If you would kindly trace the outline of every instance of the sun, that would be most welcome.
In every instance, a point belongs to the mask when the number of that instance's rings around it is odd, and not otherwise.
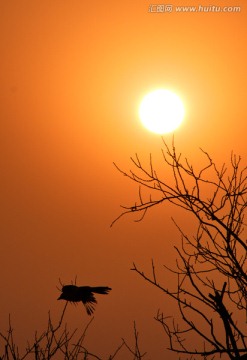
[[[158,89],[147,94],[143,99],[140,105],[139,110],[139,116],[144,126],[149,130],[155,133],[162,134],[171,132],[178,128],[183,120],[184,116],[184,107],[182,102],[180,98],[174,93],[168,90],[164,89]]]

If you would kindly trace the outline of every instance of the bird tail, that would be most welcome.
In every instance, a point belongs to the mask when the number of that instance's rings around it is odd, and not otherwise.
[[[92,287],[91,290],[92,292],[100,294],[108,294],[111,289],[110,287]]]

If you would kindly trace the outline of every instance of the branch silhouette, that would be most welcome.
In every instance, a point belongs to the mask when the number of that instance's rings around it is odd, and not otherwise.
[[[202,158],[198,164],[205,164],[195,167],[177,151],[173,141],[170,148],[163,139],[164,150],[162,148],[163,167],[156,171],[151,154],[149,158],[149,164],[144,166],[138,155],[130,159],[133,169],[127,172],[121,169],[118,165],[114,164],[118,171],[124,176],[138,185],[138,200],[128,206],[124,205],[122,213],[112,222],[112,226],[123,216],[137,213],[139,217],[134,221],[142,221],[153,206],[171,204],[193,215],[197,229],[194,235],[187,235],[176,221],[172,219],[181,237],[181,246],[174,246],[176,257],[175,267],[171,269],[164,265],[165,269],[173,274],[178,281],[175,290],[171,284],[163,285],[164,279],[158,280],[155,269],[155,265],[153,259],[151,266],[151,275],[146,275],[135,263],[132,269],[147,282],[156,287],[176,302],[180,316],[180,321],[175,321],[172,315],[165,315],[159,310],[155,319],[161,324],[169,340],[169,349],[181,355],[189,355],[190,359],[205,358],[213,358],[216,354],[220,356],[224,354],[230,359],[243,359],[247,357],[247,334],[246,330],[247,314],[247,251],[245,213],[247,204],[247,168],[241,165],[241,157],[231,154],[229,164],[218,167],[209,154],[200,148]],[[195,350],[194,343],[199,344]],[[161,177],[159,173],[166,175]]]

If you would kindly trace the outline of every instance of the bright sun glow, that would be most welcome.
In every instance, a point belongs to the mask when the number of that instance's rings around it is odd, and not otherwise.
[[[139,115],[142,122],[145,127],[149,130],[156,133],[161,134],[172,132],[174,130],[180,125],[183,119],[184,115],[184,107],[182,102],[178,96],[172,92],[164,89],[158,89],[147,94],[143,99],[140,105],[139,111]]]

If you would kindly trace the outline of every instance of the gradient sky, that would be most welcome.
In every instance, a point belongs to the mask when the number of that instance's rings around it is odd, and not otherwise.
[[[0,100],[1,222],[0,279],[1,295],[0,304],[1,330],[7,329],[9,312],[18,337],[22,343],[33,336],[35,329],[42,330],[45,326],[49,309],[56,320],[63,309],[63,303],[57,302],[59,281],[69,283],[77,277],[78,285],[106,285],[114,288],[107,297],[98,297],[99,302],[85,345],[100,356],[112,353],[123,337],[134,345],[132,327],[135,319],[140,336],[141,349],[148,352],[147,359],[157,360],[162,358],[177,359],[177,355],[167,353],[168,342],[160,326],[153,319],[159,308],[169,314],[176,314],[176,309],[164,295],[146,283],[130,270],[133,261],[151,274],[151,257],[155,260],[162,275],[162,264],[175,262],[173,246],[179,243],[180,236],[171,221],[171,215],[187,230],[194,225],[185,221],[182,212],[175,208],[160,207],[151,211],[143,222],[135,223],[131,217],[122,219],[111,229],[110,224],[120,213],[120,204],[129,205],[138,198],[138,188],[118,173],[113,165],[113,161],[126,170],[130,168],[129,157],[137,153],[146,160],[150,152],[160,161],[161,137],[144,130],[138,118],[138,106],[143,96],[151,90],[162,87],[172,90],[180,96],[185,106],[186,114],[183,124],[175,133],[176,148],[196,164],[200,165],[199,146],[208,151],[219,164],[228,160],[232,150],[246,159],[247,72],[246,68],[247,6],[245,0],[185,1],[174,0],[172,12],[156,13],[147,11],[152,3],[146,0],[102,1],[66,0],[0,0]],[[175,6],[241,6],[240,12],[175,12]],[[88,322],[84,308],[69,306],[66,320],[71,327],[80,327]],[[172,280],[166,275],[159,279],[165,286]],[[164,135],[169,144],[172,135]]]

